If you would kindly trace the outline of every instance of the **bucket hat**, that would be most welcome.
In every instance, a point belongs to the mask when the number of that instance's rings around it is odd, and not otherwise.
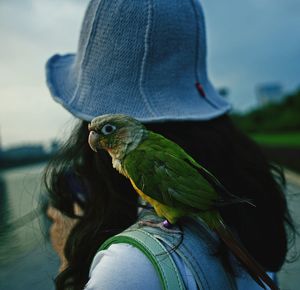
[[[46,73],[47,83],[54,100],[60,103],[75,116],[88,121],[99,115],[111,113],[120,113],[130,115],[143,122],[149,122],[171,120],[206,120],[214,118],[228,112],[231,106],[214,88],[207,76],[206,61],[206,39],[203,12],[199,0],[93,0],[88,5],[82,25],[77,54],[55,55],[50,58],[46,65]]]

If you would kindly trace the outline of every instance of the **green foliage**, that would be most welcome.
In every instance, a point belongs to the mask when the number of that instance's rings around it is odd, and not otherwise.
[[[299,172],[300,168],[300,97],[300,90],[294,94],[286,97],[282,103],[274,104],[270,104],[256,109],[246,114],[233,114],[232,119],[237,126],[259,144],[268,158],[274,162],[291,169]]]
[[[290,148],[300,148],[300,132],[295,132],[297,133],[285,133],[279,134],[281,133],[275,134],[250,134],[250,137],[256,141],[258,143],[265,146],[275,147]]]
[[[254,110],[244,115],[238,114],[233,114],[232,117],[237,126],[247,133],[279,133],[296,132],[300,132],[300,90],[298,92],[292,95],[286,97],[282,103],[276,104],[270,104],[260,108]]]

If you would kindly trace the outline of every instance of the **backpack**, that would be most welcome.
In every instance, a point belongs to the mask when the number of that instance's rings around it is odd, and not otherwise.
[[[180,227],[176,225],[172,228],[182,233],[168,233],[159,228],[146,226],[140,226],[139,221],[151,221],[158,223],[162,221],[153,211],[144,210],[139,218],[138,222],[119,234],[112,237],[103,243],[99,250],[105,250],[111,245],[117,243],[127,243],[137,248],[144,253],[153,265],[159,277],[164,290],[182,290],[186,289],[182,276],[173,258],[174,252],[181,258],[191,271],[199,289],[229,289],[233,290],[237,289],[234,277],[225,271],[223,266],[216,254],[216,250],[220,242],[217,236],[203,222],[189,218],[182,219]]]

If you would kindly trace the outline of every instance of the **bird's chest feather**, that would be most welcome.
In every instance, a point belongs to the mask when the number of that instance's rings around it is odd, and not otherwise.
[[[178,219],[182,216],[186,215],[186,212],[180,209],[176,209],[174,208],[161,203],[145,194],[141,189],[139,189],[131,178],[127,176],[129,179],[132,185],[136,191],[141,197],[143,199],[148,202],[151,206],[153,206],[158,216],[161,217],[166,218],[170,223],[175,224]]]
[[[115,169],[120,173],[125,176],[127,176],[126,173],[123,168],[122,165],[121,161],[117,158],[114,158],[113,156],[112,160],[112,164]]]

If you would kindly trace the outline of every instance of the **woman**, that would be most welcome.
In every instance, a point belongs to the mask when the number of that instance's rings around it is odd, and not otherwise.
[[[207,77],[206,66],[206,50],[204,21],[200,3],[196,0],[155,1],[151,0],[127,1],[96,0],[90,2],[83,22],[77,55],[54,55],[47,63],[47,82],[53,98],[78,118],[82,119],[55,159],[50,162],[45,177],[51,200],[49,215],[54,221],[51,231],[52,241],[62,260],[60,272],[56,279],[56,289],[161,289],[161,285],[156,272],[148,259],[137,249],[129,245],[113,245],[107,250],[95,254],[107,239],[123,231],[137,221],[139,201],[129,182],[112,168],[110,157],[103,152],[93,153],[87,142],[88,134],[87,123],[95,116],[108,113],[122,113],[130,115],[145,123],[148,129],[155,131],[176,142],[220,180],[231,193],[251,200],[255,207],[243,204],[224,207],[221,213],[226,223],[235,231],[246,248],[266,270],[277,272],[284,262],[287,250],[287,235],[285,224],[293,229],[282,187],[284,183],[280,171],[269,165],[259,148],[235,127],[228,116],[230,105],[215,90]],[[215,258],[222,267],[222,273],[228,273],[233,282],[231,289],[255,289],[256,285],[251,279],[238,272],[226,248],[219,244],[214,249]],[[188,289],[198,289],[197,280],[185,262],[178,256],[174,245],[173,257]],[[211,281],[218,281],[218,276],[212,276]],[[59,236],[63,237],[58,244]]]

